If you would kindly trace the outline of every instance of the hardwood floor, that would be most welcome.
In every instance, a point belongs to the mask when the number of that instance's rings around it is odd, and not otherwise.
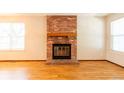
[[[45,61],[28,61],[26,62],[0,62],[0,78],[1,80],[5,79],[14,80],[119,80],[124,79],[124,68],[106,61],[80,61],[80,64],[76,64],[68,65],[70,64],[62,65],[47,65],[46,66]]]

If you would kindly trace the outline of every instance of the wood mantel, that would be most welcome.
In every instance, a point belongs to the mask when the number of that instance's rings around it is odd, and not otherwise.
[[[73,32],[63,33],[59,33],[61,32],[57,33],[47,33],[47,36],[52,36],[56,37],[57,36],[71,36],[76,37],[77,35],[77,34]]]

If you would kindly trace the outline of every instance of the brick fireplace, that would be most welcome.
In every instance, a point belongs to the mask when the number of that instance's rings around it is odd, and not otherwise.
[[[60,16],[47,16],[47,63],[77,63],[77,30],[76,32],[77,26],[77,17],[75,16],[62,16],[58,15]]]

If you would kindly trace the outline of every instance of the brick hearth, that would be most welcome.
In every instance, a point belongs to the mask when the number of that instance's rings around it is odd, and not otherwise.
[[[77,30],[76,32],[77,26],[77,17],[75,16],[47,16],[47,63],[77,63]],[[71,44],[71,59],[53,59],[53,55],[52,57],[53,52],[52,50],[53,44]]]

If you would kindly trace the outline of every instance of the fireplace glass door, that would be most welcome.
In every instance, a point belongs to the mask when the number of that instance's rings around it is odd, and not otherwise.
[[[52,50],[53,54],[53,59],[71,59],[71,44],[53,44],[53,52]]]

